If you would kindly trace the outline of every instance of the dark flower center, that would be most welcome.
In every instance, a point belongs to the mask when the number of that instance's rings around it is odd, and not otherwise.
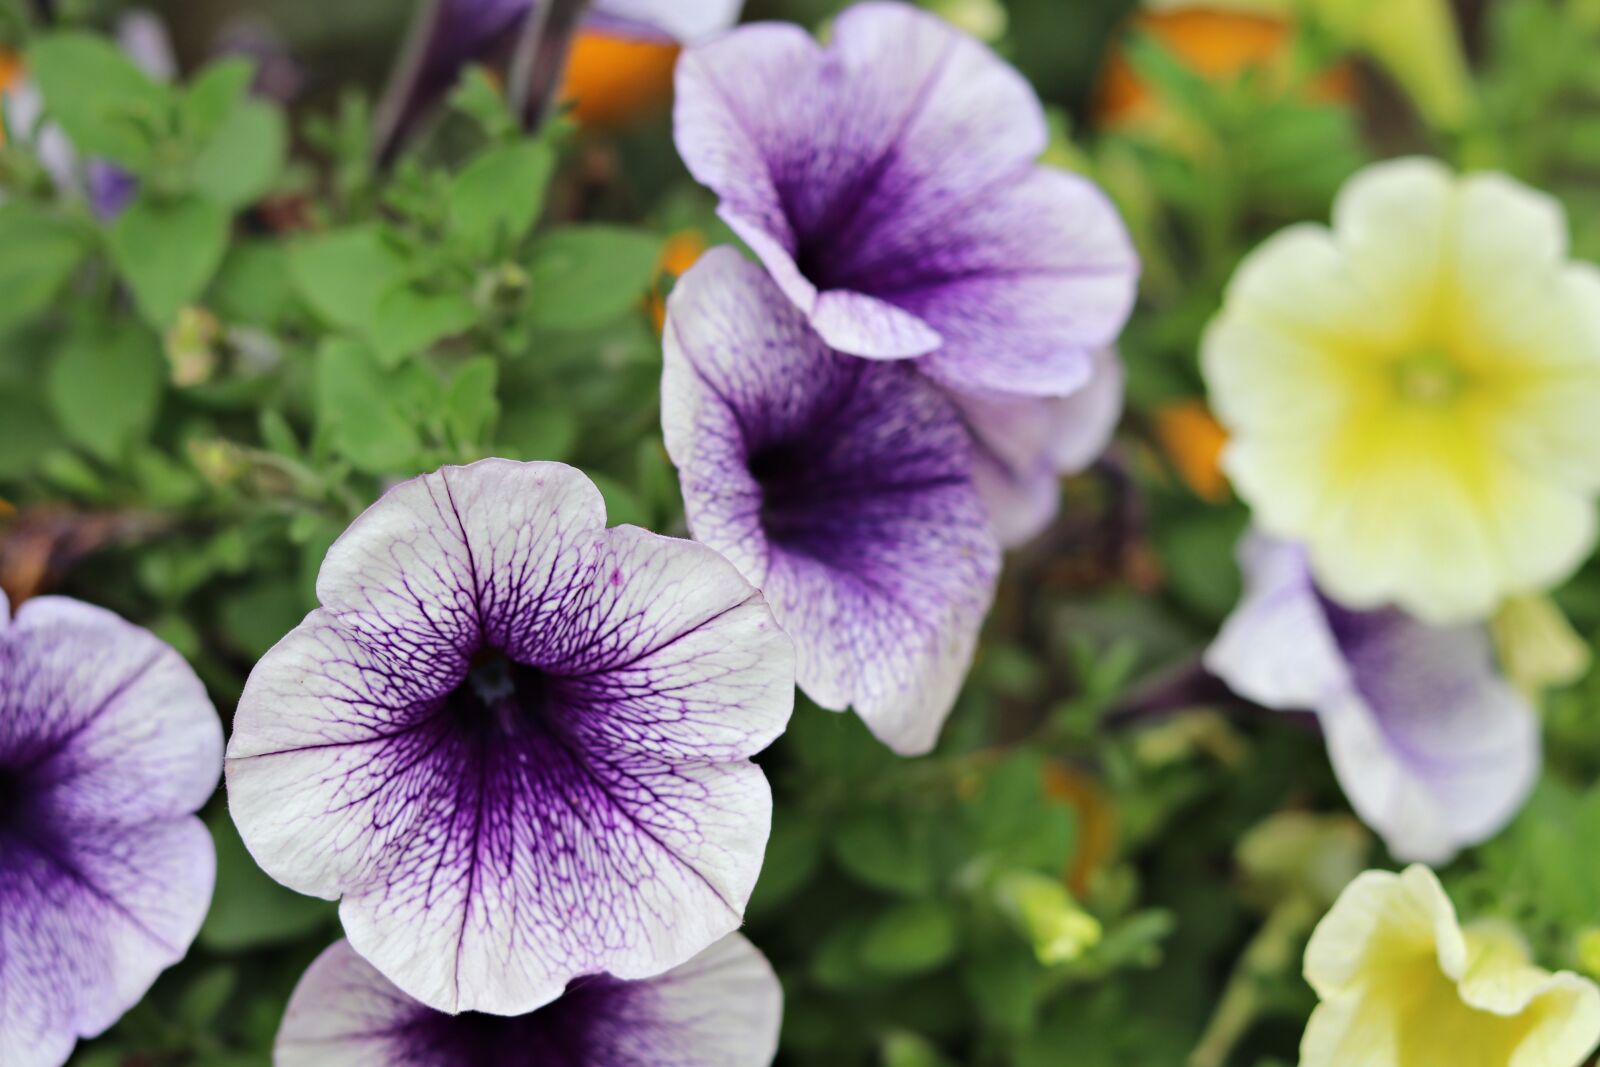
[[[762,502],[760,514],[762,528],[769,540],[796,551],[818,548],[830,502],[829,483],[819,458],[814,451],[796,443],[783,443],[760,448],[749,457],[748,470],[761,488]]]
[[[20,810],[25,800],[24,784],[21,773],[10,768],[0,766],[0,830],[6,829]]]
[[[415,1055],[406,1062],[468,1067],[520,1067],[529,1063],[546,1067],[586,1067],[607,1061],[619,1002],[626,1000],[626,985],[605,975],[578,980],[560,1000],[522,1016],[504,1017],[473,1012],[450,1016],[430,1011],[410,1026],[406,1036]]]
[[[484,648],[473,657],[465,679],[447,699],[449,708],[459,721],[474,729],[502,736],[515,736],[533,732],[545,732],[549,727],[548,714],[554,705],[559,680],[544,670],[517,662],[496,649]]]

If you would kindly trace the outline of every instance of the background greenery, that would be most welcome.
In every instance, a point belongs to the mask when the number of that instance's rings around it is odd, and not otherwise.
[[[1060,522],[1012,559],[969,686],[935,756],[908,762],[891,757],[852,719],[800,705],[791,732],[761,759],[777,790],[777,821],[748,931],[778,967],[788,995],[782,1064],[1173,1067],[1200,1045],[1199,1067],[1289,1065],[1313,997],[1297,976],[1303,937],[1349,868],[1388,861],[1349,819],[1315,731],[1299,719],[1245,707],[1196,674],[1193,663],[1238,595],[1232,547],[1247,518],[1209,468],[1196,341],[1237,261],[1265,235],[1293,220],[1324,219],[1339,182],[1368,160],[1412,150],[1507,170],[1565,199],[1580,257],[1600,255],[1600,4],[1581,0],[1505,0],[1461,6],[1477,101],[1465,119],[1442,121],[1414,108],[1397,74],[1306,19],[1271,70],[1206,77],[1153,38],[1127,32],[1127,1],[929,2],[960,17],[1007,15],[995,42],[1047,98],[1061,134],[1052,159],[1093,173],[1118,198],[1145,256],[1144,298],[1124,341],[1130,410],[1103,462],[1067,484]],[[139,198],[113,223],[57,192],[17,136],[0,155],[0,576],[13,597],[56,590],[105,604],[160,633],[189,657],[227,718],[253,661],[313,605],[313,575],[329,542],[394,479],[491,454],[576,463],[605,490],[613,520],[683,534],[682,505],[658,432],[658,301],[685,246],[730,239],[677,160],[664,114],[609,133],[558,122],[534,139],[515,129],[486,77],[469,79],[448,118],[387,174],[369,166],[369,108],[403,32],[408,5],[386,0],[172,0],[163,4],[188,78],[180,91],[152,87],[102,37],[34,38],[16,0],[0,0],[0,40],[26,48],[51,110],[83,150],[115,160],[142,177]],[[113,1032],[78,1051],[83,1067],[264,1064],[288,991],[338,930],[332,906],[284,891],[253,866],[217,796],[204,814],[220,849],[217,897],[196,947]],[[1546,965],[1600,969],[1590,925],[1600,916],[1600,677],[1592,675],[1546,699],[1548,770],[1532,805],[1509,831],[1444,872],[1463,912],[1522,922]],[[296,58],[299,92],[288,107],[247,95],[250,67],[209,57],[239,15],[264,18]],[[1118,50],[1156,103],[1153,122],[1112,121],[1096,88]],[[1559,598],[1586,639],[1600,634],[1600,572],[1591,566]],[[751,0],[748,14],[817,24],[840,6],[830,0]],[[115,4],[64,3],[67,21],[108,27]],[[107,108],[140,113],[142,122],[106,122]],[[1344,89],[1320,88],[1337,67]]]

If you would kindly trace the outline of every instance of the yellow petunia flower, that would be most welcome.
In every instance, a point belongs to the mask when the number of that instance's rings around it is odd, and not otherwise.
[[[1554,199],[1498,174],[1457,177],[1434,160],[1408,159],[1370,166],[1349,181],[1336,201],[1332,229],[1303,223],[1270,238],[1242,263],[1203,342],[1203,365],[1215,413],[1231,435],[1222,466],[1267,532],[1307,546],[1319,588],[1348,607],[1362,609],[1393,603],[1434,624],[1484,618],[1508,595],[1538,591],[1564,580],[1589,553],[1596,537],[1594,498],[1600,482],[1600,270],[1568,261],[1564,214]]]
[[[1578,1067],[1600,1039],[1600,986],[1571,972],[1550,973],[1532,965],[1518,934],[1503,923],[1475,924],[1464,930],[1434,873],[1424,866],[1412,866],[1400,874],[1368,870],[1349,885],[1314,931],[1305,958],[1305,976],[1322,1001],[1312,1015],[1301,1044],[1299,1067]]]

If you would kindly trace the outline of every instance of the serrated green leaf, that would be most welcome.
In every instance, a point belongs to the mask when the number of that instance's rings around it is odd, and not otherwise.
[[[231,222],[229,212],[213,202],[192,196],[167,203],[143,194],[118,217],[110,232],[110,251],[119,274],[132,291],[142,314],[153,326],[166,327],[179,310],[196,301],[218,269],[226,251]]]
[[[182,104],[187,134],[194,144],[205,144],[230,115],[243,103],[254,74],[254,65],[250,60],[236,56],[221,59],[207,65],[194,79],[183,93]]]

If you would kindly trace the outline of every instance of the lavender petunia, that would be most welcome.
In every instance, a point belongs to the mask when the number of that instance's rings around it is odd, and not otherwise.
[[[720,197],[719,214],[760,257],[783,290],[832,349],[874,359],[913,358],[924,372],[955,391],[1064,397],[1090,381],[1095,354],[1113,342],[1132,307],[1137,259],[1116,210],[1091,181],[1035,163],[1049,137],[1040,102],[1025,80],[978,41],[907,4],[872,2],[853,6],[839,17],[826,50],[796,26],[753,24],[686,52],[677,69],[676,142],[691,173]]]
[[[829,350],[761,268],[727,247],[711,251],[681,279],[669,300],[662,395],[665,445],[678,471],[693,535],[725,554],[768,597],[778,621],[796,641],[798,685],[819,705],[838,711],[852,705],[876,736],[903,755],[931,749],[971,662],[979,629],[993,597],[1001,553],[972,480],[972,447],[953,403],[909,365],[862,360]]]
[[[1206,655],[1206,666],[1240,695],[1275,709],[1310,709],[1318,713],[1336,776],[1355,810],[1401,860],[1438,864],[1493,835],[1516,814],[1536,781],[1540,760],[1539,727],[1531,707],[1496,670],[1490,637],[1483,626],[1432,627],[1397,610],[1351,611],[1329,600],[1316,589],[1301,548],[1251,534],[1240,548],[1247,593]]]
[[[439,1010],[522,1014],[552,1000],[576,976],[604,971],[625,979],[649,978],[680,963],[737,927],[758,873],[770,824],[771,794],[761,770],[747,760],[783,731],[793,702],[793,650],[760,595],[712,549],[625,526],[607,530],[601,494],[580,472],[560,464],[487,460],[403,482],[367,510],[329,551],[318,578],[319,608],[258,663],[241,698],[226,765],[231,812],[249,849],[267,873],[300,892],[341,901],[340,916],[356,949],[406,993]]]
[[[1124,372],[1114,352],[1108,349],[1095,353],[1093,375],[1087,385],[1064,397],[1031,398],[999,394],[952,394],[975,443],[974,477],[1003,547],[1016,547],[1034,538],[1053,520],[1059,508],[1061,478],[1084,470],[1105,450],[1122,412]]]
[[[10,1067],[56,1067],[66,1061],[77,1039],[100,1034],[143,997],[161,971],[184,957],[206,914],[215,881],[215,856],[210,836],[195,814],[216,789],[222,758],[222,727],[199,679],[175,651],[147,632],[100,608],[64,598],[31,599],[12,620],[4,594],[0,592],[0,1062]]]
[[[764,957],[742,936],[732,933],[686,963],[653,979],[626,982],[600,974],[575,980],[561,998],[526,1015],[441,1014],[402,993],[342,940],[325,951],[305,973],[290,1001],[276,1042],[275,1067],[559,1067],[768,1067],[775,1055],[782,1009],[782,989]]]

